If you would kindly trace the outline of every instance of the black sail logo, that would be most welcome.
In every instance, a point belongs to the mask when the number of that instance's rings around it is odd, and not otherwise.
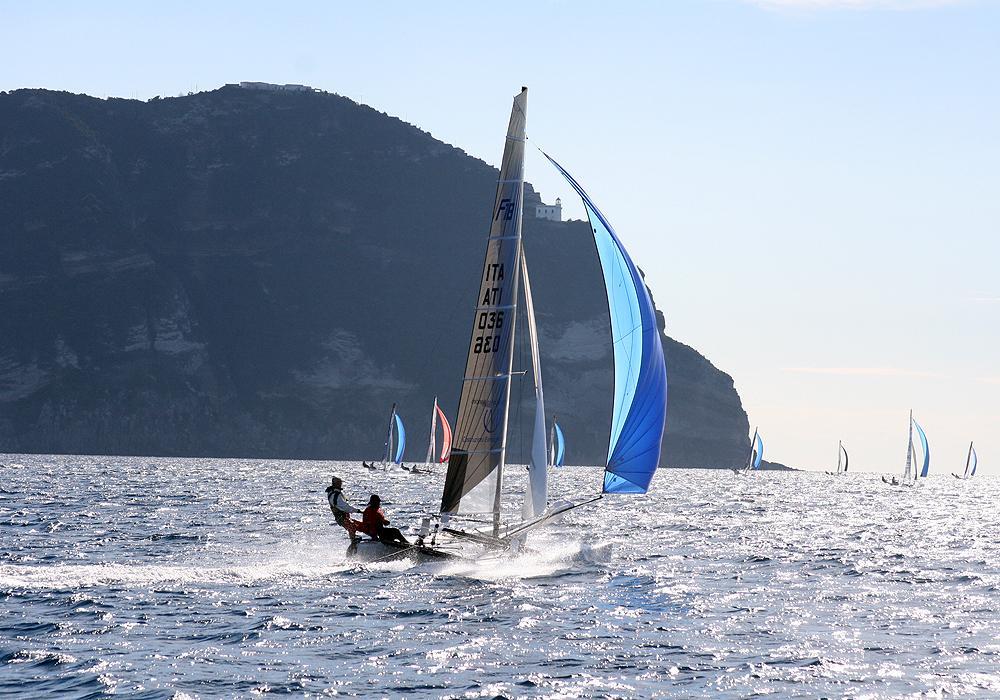
[[[491,434],[498,430],[502,412],[497,404],[494,404],[493,406],[485,410],[483,414],[483,427],[486,433],[490,433]]]

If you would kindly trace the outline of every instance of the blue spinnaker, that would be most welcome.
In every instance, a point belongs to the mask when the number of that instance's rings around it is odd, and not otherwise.
[[[756,442],[754,450],[755,452],[753,467],[755,470],[759,469],[762,460],[763,452],[763,444],[759,432],[756,437]]]
[[[915,419],[913,422],[915,428],[916,428],[922,446],[923,456],[923,462],[919,477],[927,477],[929,469],[929,458],[930,460],[929,449],[927,439],[924,431]]]
[[[398,414],[394,414],[397,432],[397,442],[394,460],[395,464],[401,464],[403,455],[405,449],[406,435],[402,420]]]
[[[603,488],[604,493],[645,493],[658,464],[667,409],[667,383],[666,368],[653,305],[642,278],[611,226],[576,180],[552,158],[545,154],[547,159],[557,168],[583,200],[592,229],[604,277],[609,306],[614,359],[614,398],[608,456]]]
[[[565,444],[563,432],[557,423],[554,423],[555,436],[556,440],[556,453],[554,462],[554,466],[559,467],[563,466],[563,462],[565,449]]]
[[[975,475],[978,460],[976,452],[973,447],[971,451],[972,455],[972,461],[970,470],[969,475],[970,477]]]

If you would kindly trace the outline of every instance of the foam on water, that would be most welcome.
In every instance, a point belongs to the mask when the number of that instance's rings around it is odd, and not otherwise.
[[[348,497],[358,504],[377,491],[391,520],[404,528],[439,501],[442,473],[418,478],[335,463],[0,455],[0,497],[0,696],[125,694],[146,697],[240,697],[273,693],[491,697],[499,695],[744,697],[758,693],[812,696],[894,697],[921,694],[996,697],[1000,692],[996,631],[1000,626],[1000,533],[994,513],[1000,503],[1000,483],[988,476],[966,482],[939,476],[914,489],[890,489],[873,476],[771,473],[738,478],[729,471],[668,470],[657,476],[649,497],[617,497],[568,513],[561,522],[539,533],[520,556],[422,563],[393,561],[359,564],[346,558],[347,537],[332,522],[322,493],[332,471],[345,478]],[[552,474],[553,495],[584,494],[599,488],[600,470],[567,468]],[[512,468],[514,490],[522,487],[524,476]]]

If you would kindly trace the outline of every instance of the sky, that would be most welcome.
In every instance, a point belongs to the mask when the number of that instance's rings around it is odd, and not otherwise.
[[[211,89],[242,80],[305,84],[347,96],[403,119],[493,165],[499,162],[511,100],[522,84],[529,86],[528,138],[558,158],[589,191],[645,273],[671,336],[697,349],[734,378],[745,408],[765,439],[765,457],[801,468],[833,469],[839,439],[849,448],[853,469],[891,472],[903,470],[910,408],[929,434],[932,472],[962,471],[970,439],[976,441],[981,473],[1000,475],[1000,0],[681,0],[617,3],[549,0],[497,4],[461,2],[18,2],[0,0],[0,91],[29,86],[139,99]],[[556,173],[532,152],[525,173],[547,202],[561,196],[570,217],[584,214]]]

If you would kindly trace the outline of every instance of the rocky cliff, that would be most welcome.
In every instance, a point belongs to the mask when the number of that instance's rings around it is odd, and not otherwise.
[[[130,454],[370,458],[380,453],[389,406],[395,401],[410,430],[409,460],[422,459],[433,397],[454,414],[497,171],[409,124],[328,93],[272,93],[227,87],[213,92],[142,102],[27,89],[0,94],[0,451]],[[554,223],[527,218],[524,232],[539,318],[547,403],[568,435],[567,463],[600,463],[605,456],[611,383],[606,304],[593,243],[584,222]],[[677,466],[729,466],[741,462],[748,444],[747,419],[731,379],[694,350],[664,336],[670,391],[664,463]],[[522,457],[528,423],[513,416],[512,458]],[[514,389],[515,404],[531,397],[530,377]],[[528,369],[524,347],[515,362]],[[538,201],[529,186],[525,201]],[[637,261],[649,270],[658,261]]]

